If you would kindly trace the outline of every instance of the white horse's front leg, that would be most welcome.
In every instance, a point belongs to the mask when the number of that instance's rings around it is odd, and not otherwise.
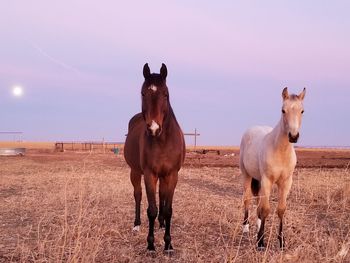
[[[278,202],[277,213],[280,220],[279,232],[278,237],[280,244],[280,248],[283,249],[285,245],[285,239],[283,233],[283,218],[286,208],[286,200],[292,185],[292,176],[290,176],[289,178],[278,184]]]

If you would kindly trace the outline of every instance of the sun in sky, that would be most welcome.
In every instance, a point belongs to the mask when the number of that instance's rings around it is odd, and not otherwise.
[[[21,86],[17,85],[12,88],[12,92],[15,97],[21,97],[23,94],[23,88]]]

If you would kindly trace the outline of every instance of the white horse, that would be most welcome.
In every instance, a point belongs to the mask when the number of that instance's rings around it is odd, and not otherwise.
[[[284,239],[282,229],[282,221],[286,206],[286,199],[292,184],[292,176],[297,160],[294,148],[292,143],[296,143],[299,137],[299,130],[301,126],[302,115],[304,111],[303,106],[303,102],[306,90],[305,89],[298,95],[293,94],[289,95],[286,86],[282,93],[283,102],[281,118],[277,125],[273,128],[265,126],[257,126],[251,128],[245,132],[242,138],[240,148],[240,169],[242,173],[244,181],[244,210],[245,208],[243,227],[243,232],[249,232],[248,212],[252,197],[252,193],[259,196],[258,208],[257,212],[258,216],[257,222],[258,230],[257,240],[258,244],[258,249],[264,249],[264,232],[265,220],[270,211],[269,198],[273,184],[276,183],[278,187],[278,205],[277,212],[280,220],[280,224],[278,238],[280,242],[280,247],[284,248]]]

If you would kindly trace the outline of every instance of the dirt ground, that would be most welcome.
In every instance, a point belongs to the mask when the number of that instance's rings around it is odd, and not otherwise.
[[[142,223],[141,232],[131,233],[134,219],[134,208],[133,191],[129,178],[129,170],[122,156],[111,153],[99,153],[71,152],[57,153],[47,150],[30,150],[25,157],[0,157],[0,262],[350,262],[350,173],[348,168],[350,160],[350,151],[340,150],[320,150],[298,149],[298,165],[294,175],[293,187],[288,199],[288,206],[285,218],[286,249],[282,251],[278,248],[277,232],[278,222],[275,210],[277,201],[275,188],[271,198],[272,212],[268,218],[266,238],[269,247],[263,252],[256,251],[255,244],[257,231],[253,223],[249,234],[242,234],[242,226],[243,216],[241,179],[238,167],[238,150],[221,149],[219,154],[214,150],[205,154],[192,152],[187,154],[186,162],[180,173],[178,185],[175,193],[173,209],[172,236],[175,253],[171,256],[163,254],[163,231],[157,230],[155,235],[156,255],[146,253],[147,221],[146,211],[147,205],[146,196],[143,191],[142,212],[141,217]],[[256,222],[255,204],[251,214],[251,222]]]
[[[350,163],[350,150],[332,149],[318,149],[298,148],[296,149],[298,160],[297,167],[302,168],[347,168]],[[186,157],[186,165],[197,167],[209,166],[224,167],[239,167],[239,148],[227,149],[222,149],[218,148],[217,150],[213,150],[199,149],[194,152],[190,152]],[[204,154],[199,154],[199,153],[207,152]]]

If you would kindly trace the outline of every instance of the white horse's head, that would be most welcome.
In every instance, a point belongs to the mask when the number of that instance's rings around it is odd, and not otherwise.
[[[282,116],[284,131],[288,134],[289,142],[294,143],[298,142],[299,134],[299,130],[301,126],[302,116],[304,112],[303,102],[306,91],[305,87],[302,92],[298,95],[293,94],[289,95],[287,87],[283,89],[282,95],[283,101],[282,112]]]

